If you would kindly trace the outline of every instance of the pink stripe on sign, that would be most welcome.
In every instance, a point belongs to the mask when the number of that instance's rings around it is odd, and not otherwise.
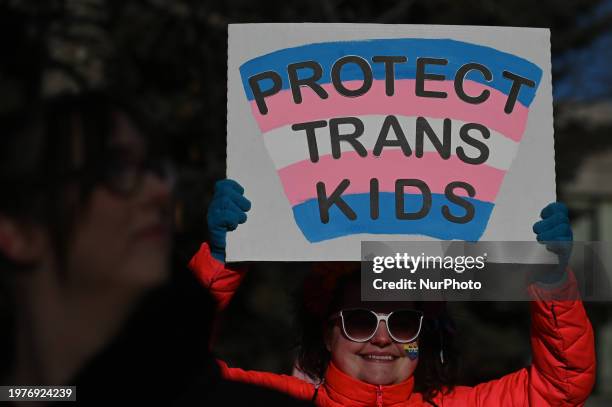
[[[415,80],[396,80],[394,96],[386,96],[385,91],[385,81],[376,80],[369,91],[361,97],[345,97],[337,93],[332,84],[322,85],[330,97],[322,99],[309,88],[302,87],[302,104],[295,104],[290,90],[285,90],[265,99],[269,112],[265,115],[260,114],[255,101],[250,102],[253,114],[260,128],[263,133],[276,128],[292,124],[337,117],[379,114],[385,115],[390,114],[409,116],[420,116],[436,118],[449,118],[466,122],[477,122],[497,131],[515,141],[520,141],[525,129],[529,109],[517,101],[511,114],[505,114],[504,107],[508,96],[497,90],[473,81],[465,81],[464,90],[469,95],[476,96],[486,89],[490,92],[490,96],[484,103],[476,105],[463,102],[455,93],[453,81],[426,81],[426,90],[447,92],[447,98],[416,97],[415,92]],[[345,83],[346,88],[355,89],[361,85],[361,81],[350,81]]]
[[[506,172],[484,164],[474,165],[464,163],[455,156],[451,156],[448,160],[443,160],[437,152],[426,153],[420,158],[405,156],[401,150],[388,150],[382,152],[381,157],[375,157],[370,150],[367,157],[361,157],[355,152],[342,153],[341,158],[335,159],[330,155],[322,156],[316,164],[306,160],[295,163],[281,169],[278,172],[286,194],[292,206],[316,197],[316,182],[325,182],[328,195],[346,178],[350,180],[350,185],[342,195],[370,192],[370,178],[378,179],[380,192],[395,192],[395,180],[405,178],[417,178],[425,182],[433,193],[444,193],[445,188],[450,182],[457,181],[467,182],[475,188],[476,193],[474,198],[483,201],[494,202]],[[467,196],[462,189],[456,189],[458,195]],[[405,190],[409,192],[414,188],[409,188]]]

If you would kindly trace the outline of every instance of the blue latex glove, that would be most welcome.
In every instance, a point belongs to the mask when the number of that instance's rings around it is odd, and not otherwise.
[[[209,243],[212,256],[221,262],[225,262],[226,252],[226,235],[228,231],[232,231],[236,229],[238,225],[244,223],[247,219],[246,213],[251,209],[251,202],[243,196],[244,190],[242,186],[234,180],[228,179],[216,181],[213,198],[207,212],[207,219],[209,234]]]
[[[541,212],[541,220],[537,222],[533,226],[533,230],[537,237],[537,241],[545,243],[548,250],[556,254],[559,259],[559,266],[556,273],[549,273],[541,280],[548,283],[557,281],[562,277],[570,258],[572,248],[573,234],[569,221],[568,214],[568,209],[565,204],[558,202],[553,202],[545,207]]]

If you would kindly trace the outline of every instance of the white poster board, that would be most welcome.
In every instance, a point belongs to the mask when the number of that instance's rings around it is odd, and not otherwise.
[[[253,204],[247,222],[228,234],[227,261],[307,261],[360,259],[360,242],[364,240],[398,241],[405,240],[532,241],[535,237],[531,229],[542,208],[555,199],[555,184],[550,61],[550,33],[548,29],[494,27],[349,24],[242,24],[229,26],[228,69],[227,177],[238,181]]]

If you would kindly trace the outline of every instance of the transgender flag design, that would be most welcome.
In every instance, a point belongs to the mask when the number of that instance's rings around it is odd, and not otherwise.
[[[248,101],[293,212],[296,223],[308,241],[317,242],[359,233],[424,235],[440,239],[479,240],[485,231],[506,173],[511,166],[525,130],[530,107],[542,76],[542,69],[527,60],[492,48],[446,39],[383,39],[373,40],[319,43],[281,50],[249,60],[239,68]],[[340,58],[351,55],[367,60],[373,81],[366,92],[354,98],[340,94],[332,82],[332,67]],[[398,178],[423,180],[431,192],[429,213],[420,219],[397,219],[395,182]],[[327,96],[323,98],[309,86],[300,86],[301,102],[295,103],[287,66],[304,61],[314,61],[323,69],[315,81]],[[316,184],[324,182],[328,197],[345,178],[351,183],[342,193],[342,199],[356,215],[352,220],[334,204],[329,208],[329,221],[322,222]],[[385,146],[379,156],[372,153],[388,115],[394,115],[411,149],[408,154],[399,146]],[[475,189],[473,196],[459,188],[454,193],[473,206],[474,213],[470,221],[462,223],[449,221],[443,210],[460,216],[466,213],[466,208],[450,200],[445,193],[446,185],[457,181],[468,183]],[[329,128],[335,119],[353,117],[362,125],[343,123],[337,129],[342,134],[355,132],[360,125],[363,133],[357,139],[364,149],[358,152],[351,142],[340,141],[340,154],[333,154]],[[443,156],[428,136],[421,139],[422,152],[415,154],[417,122],[424,122],[440,141],[448,131],[451,141],[450,156]],[[416,61],[420,57],[445,59],[447,64],[427,64],[426,75],[424,88],[428,91],[445,92],[445,98],[417,96],[419,74]],[[354,90],[364,86],[364,70],[354,63],[346,63],[339,72],[344,88]],[[474,63],[486,67],[491,76],[475,69],[469,71],[462,82],[463,93],[471,97],[487,94],[486,101],[470,104],[458,95],[455,77],[461,66]],[[485,162],[469,163],[464,157],[478,157],[476,143],[467,143],[461,129],[473,123],[486,127],[488,134],[472,130],[468,134],[489,149]],[[259,92],[267,92],[264,112],[258,105],[249,79],[269,70],[275,72],[280,79],[276,85],[272,79],[261,79]],[[292,129],[292,124],[325,121],[315,132],[317,159],[313,159],[305,131]],[[393,93],[389,96],[387,79],[388,65],[373,61],[374,56],[405,56],[407,61],[394,64]],[[404,212],[417,212],[425,200],[417,189],[408,187],[404,191]],[[378,179],[378,213],[374,218],[371,211],[371,181]],[[504,71],[529,79],[531,85],[516,88]],[[311,68],[296,71],[301,79],[315,74]],[[388,140],[396,140],[396,132],[391,129]],[[509,99],[515,99],[510,112],[507,106]]]

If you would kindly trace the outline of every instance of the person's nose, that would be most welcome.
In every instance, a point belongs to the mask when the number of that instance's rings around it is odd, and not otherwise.
[[[385,321],[381,321],[378,326],[375,334],[370,341],[373,345],[380,347],[384,347],[390,345],[393,341],[388,332],[387,326]]]
[[[163,177],[150,171],[145,174],[143,193],[143,200],[148,204],[164,206],[168,205],[170,202],[171,193],[173,185],[172,180],[167,177]]]

